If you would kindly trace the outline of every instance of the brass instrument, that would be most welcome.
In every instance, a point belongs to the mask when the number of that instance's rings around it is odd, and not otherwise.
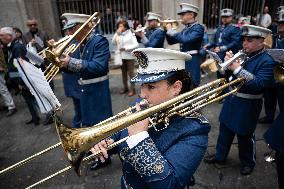
[[[279,66],[278,64],[275,68],[274,66],[274,77],[276,81],[277,81],[282,85],[284,85],[284,66],[279,64]]]
[[[203,62],[200,66],[200,68],[204,71],[208,73],[213,73],[217,71],[218,69],[216,64],[218,63],[212,58],[209,58]]]
[[[161,23],[163,28],[166,29],[167,24],[171,24],[172,25],[172,29],[177,29],[179,25],[179,24],[181,21],[182,20],[177,20],[167,19],[159,22]]]
[[[82,43],[86,38],[86,37],[90,35],[92,31],[100,22],[99,14],[100,13],[96,12],[94,14],[90,16],[87,21],[80,26],[73,35],[67,36],[66,36],[57,42],[53,44],[49,44],[49,47],[45,49],[41,52],[39,53],[51,63],[46,69],[44,73],[48,82],[52,80],[59,71],[59,70],[62,66],[61,61],[60,63],[60,58],[62,54],[67,55],[76,51],[76,50]],[[79,44],[71,44],[71,42],[76,38],[78,42],[80,40]]]
[[[199,87],[193,90],[180,95],[170,100],[155,106],[150,107],[144,110],[130,114],[136,107],[131,107],[124,111],[99,123],[92,127],[75,129],[76,128],[68,128],[63,124],[58,116],[54,115],[54,120],[61,142],[53,146],[54,148],[59,146],[61,144],[72,166],[69,166],[38,182],[27,188],[31,188],[48,180],[74,167],[77,174],[80,175],[80,171],[79,169],[81,161],[89,160],[91,157],[84,158],[87,151],[95,144],[103,140],[137,122],[149,117],[151,124],[149,127],[153,127],[157,130],[156,124],[163,123],[167,128],[170,118],[175,115],[184,116],[189,115],[198,110],[212,103],[220,100],[240,89],[243,84],[244,80],[239,78],[226,84],[226,79],[221,78]],[[111,145],[108,149],[110,149],[127,139],[123,139]],[[232,88],[232,90],[224,94],[221,93],[228,88]],[[6,169],[0,173],[3,174],[10,170]],[[140,103],[143,106],[148,103],[144,101]],[[33,154],[32,159],[37,157]],[[97,156],[97,153],[91,156]],[[26,158],[30,161],[32,158]],[[21,165],[23,165],[23,161],[21,161]],[[40,155],[44,153],[39,152]],[[15,168],[17,167],[9,166]]]
[[[142,27],[141,25],[137,27],[136,30],[132,31],[135,33],[141,32],[145,32],[147,30],[148,26],[146,25]]]
[[[218,71],[216,70],[223,71],[227,69],[228,69],[229,65],[230,65],[237,60],[240,60],[241,67],[244,62],[247,56],[244,52],[245,51],[241,50],[237,53],[231,58],[230,59],[223,62],[222,61],[217,54],[217,53],[207,50],[206,51],[210,57],[211,58],[215,60],[214,62],[217,67],[217,69],[212,69],[212,71]],[[209,66],[213,66],[209,64],[204,65],[201,64],[202,68]],[[207,69],[206,67],[205,69]],[[209,68],[208,70],[210,70]]]

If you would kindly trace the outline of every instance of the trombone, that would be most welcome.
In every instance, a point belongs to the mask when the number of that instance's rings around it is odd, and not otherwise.
[[[57,143],[54,148],[62,145],[65,152],[71,164],[71,165],[47,177],[28,187],[31,188],[36,186],[60,174],[65,172],[74,167],[76,173],[80,176],[80,171],[79,169],[81,162],[91,159],[91,157],[98,155],[98,152],[90,157],[84,158],[87,151],[95,144],[103,140],[135,123],[148,117],[150,118],[151,125],[148,127],[153,127],[156,129],[156,124],[163,123],[167,127],[172,116],[178,115],[181,116],[186,116],[216,101],[218,101],[235,92],[240,89],[244,82],[244,79],[239,78],[226,84],[226,79],[221,78],[199,87],[193,90],[180,95],[170,100],[155,106],[153,106],[141,111],[128,114],[137,108],[131,107],[118,114],[99,123],[92,127],[76,129],[72,128],[67,128],[61,121],[57,115],[54,116],[54,120],[61,142]],[[127,139],[126,138],[115,143],[108,148],[110,149],[118,145]],[[51,147],[36,154],[42,154],[51,150]],[[222,94],[223,91],[230,88],[232,88],[229,92]],[[8,171],[6,168],[6,171],[1,171],[1,175]],[[140,102],[144,105],[148,103],[145,102]],[[32,159],[37,156],[33,154]],[[23,160],[20,165],[24,165]],[[27,158],[30,162],[31,158]],[[16,166],[15,168],[20,166]]]
[[[39,53],[40,54],[46,59],[51,62],[48,66],[44,72],[45,75],[48,82],[50,82],[55,76],[59,71],[59,70],[62,66],[61,62],[60,61],[60,56],[63,54],[67,55],[76,51],[87,37],[90,35],[93,30],[100,22],[99,14],[100,13],[96,12],[94,14],[89,17],[87,21],[80,26],[81,27],[77,29],[75,33],[69,36],[66,36],[57,42],[53,44],[49,44],[51,45]],[[76,37],[78,41],[81,41],[77,44],[71,44],[72,42]],[[82,37],[78,36],[80,33]],[[91,23],[94,22],[95,24]]]

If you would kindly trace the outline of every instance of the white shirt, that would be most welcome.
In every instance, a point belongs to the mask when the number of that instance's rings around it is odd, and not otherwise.
[[[272,21],[271,20],[271,16],[267,13],[266,13],[262,15],[260,23],[261,26],[267,28],[270,26]]]
[[[119,51],[120,48],[125,48],[125,51],[121,51],[121,58],[124,59],[134,59],[134,57],[130,54],[132,50],[136,49],[139,45],[135,36],[131,31],[130,29],[120,34],[116,33],[115,34],[112,39],[112,43],[116,45],[117,46],[116,51]]]

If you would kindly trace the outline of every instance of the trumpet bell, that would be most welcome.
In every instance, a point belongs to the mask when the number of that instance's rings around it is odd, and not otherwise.
[[[206,72],[208,73],[217,72],[218,70],[217,66],[217,62],[212,58],[210,58],[208,59],[201,64],[200,67],[202,69]]]
[[[277,81],[282,85],[284,85],[284,67],[279,65],[275,67],[274,70],[274,77],[276,81]]]

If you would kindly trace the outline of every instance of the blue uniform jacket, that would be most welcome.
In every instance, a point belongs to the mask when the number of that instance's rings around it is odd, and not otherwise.
[[[242,47],[241,36],[241,30],[237,27],[231,24],[227,25],[221,25],[218,27],[216,32],[214,36],[214,42],[207,47],[209,48],[220,47],[221,49],[222,50],[218,53],[217,53],[221,59],[222,60],[224,60],[225,55],[226,51],[227,51],[231,50],[234,54],[238,52]]]
[[[208,133],[210,129],[210,126],[205,118],[201,117],[200,119],[193,118],[176,117],[170,121],[170,125],[165,129],[157,132],[154,128],[150,128],[148,132],[150,136],[139,143],[133,148],[129,149],[126,142],[123,143],[116,148],[114,152],[119,152],[120,158],[122,159],[123,169],[123,174],[121,188],[125,188],[124,181],[134,189],[184,189],[189,182],[194,173],[198,167],[203,157],[207,147],[208,141]],[[126,129],[115,135],[114,140],[117,140],[125,137],[129,134]]]
[[[272,125],[267,131],[264,135],[264,137],[266,141],[270,146],[272,148],[278,152],[279,152],[281,156],[284,156],[284,114],[283,107],[280,107],[280,113]],[[281,38],[277,37],[276,41],[276,45],[275,47],[280,49],[284,49],[284,38]],[[278,90],[284,90],[283,88],[284,86],[277,86],[281,88]],[[281,106],[281,103],[279,103],[279,106]],[[284,96],[280,96],[283,98],[284,98]]]
[[[180,43],[181,51],[181,52],[185,52],[193,50],[197,50],[199,52],[200,49],[202,44],[204,32],[204,27],[200,24],[196,22],[194,23],[186,26],[181,32],[177,33],[172,36],[166,35],[168,43],[171,45],[173,44]],[[192,80],[195,86],[198,86],[200,83],[200,67],[201,55],[199,54],[192,54],[192,59],[188,61],[186,61],[185,68],[188,72],[190,72]]]
[[[80,73],[78,72],[73,72],[66,70],[68,69],[63,69],[61,73],[62,73],[62,78],[64,86],[65,95],[68,97],[71,97],[79,99],[80,97],[81,92],[80,90],[80,86],[78,82],[78,81],[80,78]],[[71,57],[79,59],[80,57],[80,52],[78,48],[74,53],[70,54]]]
[[[96,124],[101,121],[113,115],[112,114],[112,110],[110,93],[109,88],[109,79],[95,83],[80,85],[81,96],[80,97],[82,120],[82,124],[88,126]],[[84,45],[85,46],[80,47],[80,53],[81,51],[80,60],[83,67],[79,70],[80,74],[80,79],[85,80],[92,79],[107,75],[108,71],[108,62],[110,55],[109,49],[109,45],[107,39],[101,35],[96,34],[92,34]]]
[[[19,42],[15,40],[13,41],[12,41],[10,46],[8,48],[7,46],[9,53],[7,61],[6,59],[7,64],[8,72],[10,79],[14,81],[17,84],[24,85],[24,83],[21,78],[16,67],[14,66],[13,62],[15,58],[22,58],[26,60],[28,60],[25,55],[27,51],[23,44],[19,43]]]
[[[235,96],[236,95],[229,95],[225,100],[220,114],[219,121],[224,124],[235,133],[244,135],[253,133],[256,127],[257,122],[262,106],[262,99],[247,99]],[[240,93],[251,94],[255,95],[262,94],[265,87],[267,87],[273,83],[273,67],[275,63],[271,57],[264,51],[261,51],[254,55],[246,61],[245,61],[242,69],[239,73],[244,73],[243,71],[247,70],[247,74],[240,74],[236,76],[240,77],[247,78],[246,82],[239,91]]]
[[[270,146],[272,148],[278,152],[279,152],[281,156],[284,156],[284,111],[282,111],[275,120],[272,125],[264,135],[264,137],[266,141]]]
[[[143,45],[148,48],[148,47],[157,48],[163,48],[164,46],[164,42],[166,34],[166,32],[161,28],[154,28],[156,29],[152,29],[148,31],[145,35],[148,39],[149,41]]]

